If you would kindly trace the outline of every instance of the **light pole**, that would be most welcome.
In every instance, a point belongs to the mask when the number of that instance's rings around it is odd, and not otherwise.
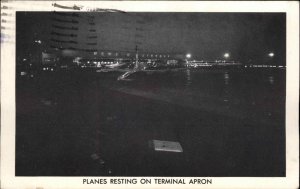
[[[186,62],[188,67],[189,65],[188,66],[189,62],[188,60],[193,56],[189,53],[187,54],[186,55]]]
[[[272,58],[276,55],[272,52],[270,52],[269,51],[268,56],[267,64],[270,64],[267,66],[271,66],[274,62],[273,61],[274,59]]]

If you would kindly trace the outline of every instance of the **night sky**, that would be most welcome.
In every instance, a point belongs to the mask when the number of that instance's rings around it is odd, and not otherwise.
[[[267,61],[270,57],[266,56],[271,52],[275,53],[272,61],[276,64],[285,65],[285,13],[76,13],[76,15],[66,15],[50,12],[18,12],[17,17],[17,55],[24,56],[30,52],[34,52],[36,48],[33,41],[39,38],[42,42],[41,47],[43,50],[50,51],[56,46],[65,48],[84,49],[95,49],[98,51],[134,51],[135,45],[138,45],[141,52],[150,53],[191,53],[194,59],[214,60],[223,58],[224,53],[230,53],[230,59],[241,61],[246,64],[251,63],[261,64]],[[57,26],[72,27],[79,28],[76,30],[66,30],[54,28]],[[51,32],[63,34],[73,34],[77,37],[71,37],[52,35]],[[71,43],[60,43],[56,41],[68,41]]]

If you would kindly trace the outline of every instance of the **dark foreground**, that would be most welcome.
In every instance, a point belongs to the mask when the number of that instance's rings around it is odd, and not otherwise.
[[[184,70],[180,71],[155,75],[137,74],[131,77],[132,81],[115,81],[119,73],[51,73],[32,78],[18,78],[16,85],[16,176],[91,176],[95,175],[114,176],[285,176],[285,70],[270,71],[260,70],[227,71],[223,70],[209,71]],[[182,153],[154,151],[151,143],[152,139],[179,142],[183,149]]]

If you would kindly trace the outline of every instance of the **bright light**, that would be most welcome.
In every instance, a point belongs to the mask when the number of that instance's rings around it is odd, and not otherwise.
[[[186,58],[191,58],[191,54],[186,54]]]
[[[271,52],[267,55],[270,57],[274,57],[275,54],[272,52]]]
[[[229,58],[230,56],[230,54],[229,53],[225,53],[224,56],[225,58]]]
[[[43,42],[40,40],[36,40],[33,42],[41,44]]]

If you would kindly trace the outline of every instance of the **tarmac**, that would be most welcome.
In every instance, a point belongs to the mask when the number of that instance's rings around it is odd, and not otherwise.
[[[120,83],[113,85],[115,75],[109,73],[105,76],[77,73],[61,74],[57,72],[55,76],[45,75],[38,79],[17,79],[16,104],[17,108],[16,117],[16,176],[191,176],[195,177],[206,176],[222,177],[243,176],[255,177],[272,176],[285,176],[285,134],[284,119],[280,119],[275,122],[267,119],[263,122],[254,119],[250,116],[235,116],[204,108],[197,108],[197,101],[193,107],[190,101],[175,103],[175,97],[168,93],[169,97],[166,101],[161,93],[155,95],[145,95],[145,91],[131,88],[127,85],[119,87]],[[179,143],[182,149],[178,151],[168,150],[168,143],[160,150],[155,150],[154,140]]]

